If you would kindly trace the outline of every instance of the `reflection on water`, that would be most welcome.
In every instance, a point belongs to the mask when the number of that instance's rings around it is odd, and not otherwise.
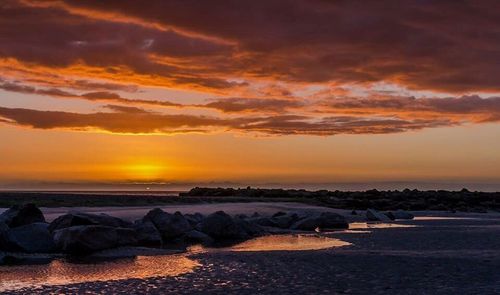
[[[196,261],[188,258],[186,254],[175,254],[173,255],[147,256],[139,256],[133,259],[124,259],[94,263],[79,264],[71,263],[65,260],[55,260],[46,265],[14,266],[0,266],[0,292],[28,287],[35,288],[44,285],[58,285],[98,281],[120,280],[122,279],[176,276],[193,271],[200,264]],[[279,235],[259,237],[230,247],[214,249],[204,248],[200,246],[190,248],[188,254],[210,251],[291,251],[314,250],[351,245],[350,243],[337,239],[316,235],[300,235]]]
[[[250,240],[244,242],[228,248],[231,251],[293,251],[316,250],[350,245],[352,244],[338,239],[325,237],[317,235],[276,235],[274,236],[265,236]]]
[[[4,266],[0,267],[0,292],[7,290],[17,289],[25,287],[34,287],[44,285],[54,285],[86,282],[95,281],[103,281],[136,278],[144,278],[160,276],[175,276],[193,271],[195,267],[199,266],[199,263],[182,255],[164,255],[162,256],[140,256],[134,259],[125,259],[89,264],[75,264],[69,263],[63,260],[56,260],[49,264],[45,265],[19,266]]]
[[[375,223],[365,222],[354,222],[356,223],[351,223],[349,224],[349,228],[350,230],[357,229],[373,229],[394,228],[401,228],[418,227],[415,225],[404,224],[388,223],[379,223],[373,222]]]
[[[466,217],[450,217],[432,216],[421,216],[419,217],[415,217],[414,220],[424,220],[422,221],[431,220],[480,220],[480,218]]]

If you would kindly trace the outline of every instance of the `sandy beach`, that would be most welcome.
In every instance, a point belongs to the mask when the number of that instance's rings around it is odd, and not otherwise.
[[[500,213],[479,214],[434,212],[417,212],[414,220],[394,222],[391,227],[369,225],[346,231],[322,233],[324,237],[334,238],[350,244],[345,246],[316,250],[294,251],[289,250],[271,251],[234,251],[228,250],[206,251],[189,251],[182,256],[196,263],[190,270],[180,274],[176,273],[146,277],[56,285],[51,285],[6,291],[5,294],[185,294],[222,294],[226,293],[251,294],[395,294],[498,294],[500,290],[500,238]],[[232,214],[259,212],[263,214],[291,210],[325,210],[325,208],[291,203],[247,203],[243,204],[223,204],[167,206],[162,209],[169,211],[180,211],[184,213],[200,212],[205,213],[222,210]],[[149,208],[130,208],[91,208],[89,212],[98,213],[103,212],[131,220],[145,213]],[[69,208],[43,209],[48,219],[66,212]],[[350,222],[359,222],[362,218],[358,216],[350,216]],[[346,214],[345,210],[327,209]],[[172,256],[172,261],[180,258]]]

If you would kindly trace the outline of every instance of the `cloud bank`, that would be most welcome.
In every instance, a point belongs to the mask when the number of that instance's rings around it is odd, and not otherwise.
[[[146,3],[130,0],[4,0],[0,4],[0,89],[9,92],[64,99],[84,100],[106,111],[85,114],[76,109],[72,112],[42,111],[27,106],[20,108],[0,107],[0,122],[42,129],[57,128],[128,133],[231,132],[254,132],[270,135],[306,134],[319,135],[402,132],[427,128],[498,121],[500,110],[500,40],[500,2],[491,0],[479,1],[467,0],[422,1],[418,0],[342,1],[301,0],[293,1],[198,1],[150,0]],[[147,87],[203,92],[213,98],[203,103],[181,102],[176,98],[162,97],[151,99],[137,98],[137,93]],[[371,90],[376,83],[383,83],[426,95],[418,98],[401,92],[383,94]],[[366,88],[368,95],[358,95],[352,87]],[[314,96],[325,89],[337,89],[330,95]]]

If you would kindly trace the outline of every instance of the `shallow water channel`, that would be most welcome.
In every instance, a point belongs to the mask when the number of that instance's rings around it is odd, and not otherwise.
[[[42,265],[0,266],[0,292],[28,287],[32,288],[45,285],[59,285],[75,283],[129,279],[134,278],[138,279],[154,277],[177,276],[193,271],[201,263],[188,257],[190,254],[211,251],[296,251],[315,250],[346,246],[351,244],[338,239],[315,235],[309,235],[297,234],[293,235],[274,235],[261,237],[228,247],[212,249],[212,248],[195,247],[182,254],[147,256],[139,256],[135,258],[130,258],[88,263],[76,263],[63,259],[57,259],[48,264]]]

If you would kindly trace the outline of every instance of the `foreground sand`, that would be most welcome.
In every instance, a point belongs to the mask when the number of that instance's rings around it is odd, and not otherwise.
[[[376,229],[361,233],[342,232],[326,234],[353,244],[342,248],[308,251],[243,252],[214,252],[191,254],[190,258],[196,259],[200,265],[193,272],[177,276],[102,282],[96,282],[18,290],[7,294],[214,294],[500,294],[500,214],[453,214],[434,212],[434,215],[445,215],[459,219],[439,219],[406,221],[400,223],[419,227]],[[242,213],[229,210],[244,210],[237,204],[215,204],[202,207],[196,205],[187,207],[177,206],[173,209],[187,212],[217,209],[223,209],[231,213]],[[253,212],[257,207],[276,211],[295,204],[254,204],[244,209]],[[124,208],[122,217],[134,219],[140,208]],[[101,208],[108,213],[116,215],[117,209]],[[62,212],[46,212],[50,214],[59,214]],[[307,206],[307,210],[318,209]],[[419,215],[429,215],[423,212]]]

